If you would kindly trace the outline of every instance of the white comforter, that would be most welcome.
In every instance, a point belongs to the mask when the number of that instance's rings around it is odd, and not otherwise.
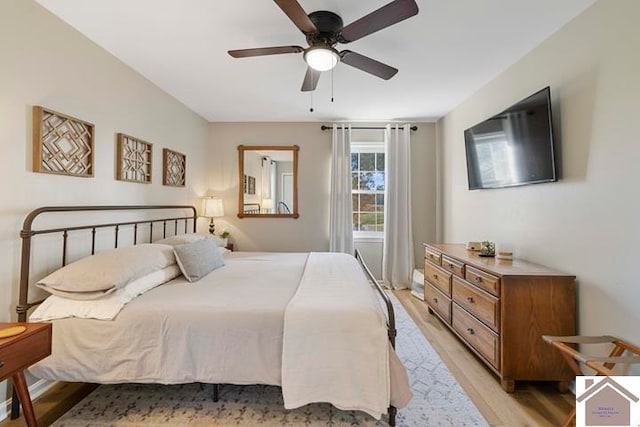
[[[390,399],[389,349],[385,318],[381,311],[379,302],[356,260],[347,254],[324,253],[311,253],[309,257],[297,292],[287,307],[285,315],[283,353],[282,386],[285,408],[291,409],[313,402],[328,402],[341,409],[364,411],[377,418],[386,412]]]
[[[335,254],[275,253],[250,253],[236,252],[225,257],[226,266],[214,271],[196,283],[188,283],[182,276],[129,302],[113,321],[69,318],[53,321],[53,354],[29,369],[36,377],[54,380],[106,383],[187,383],[191,382],[282,385],[286,408],[317,401],[330,402],[340,408],[361,409],[377,417],[389,406],[389,375],[392,383],[391,400],[396,407],[404,407],[410,395],[406,373],[394,353],[388,351],[384,321],[373,291],[353,258]],[[343,275],[353,276],[355,285],[342,283]],[[326,269],[328,276],[319,272]]]

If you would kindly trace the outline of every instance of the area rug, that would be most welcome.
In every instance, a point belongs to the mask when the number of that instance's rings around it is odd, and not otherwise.
[[[385,416],[382,420],[376,420],[364,413],[356,411],[339,411],[329,404],[312,404],[293,410],[284,410],[280,387],[270,386],[241,386],[225,385],[220,387],[219,402],[212,402],[212,386],[198,384],[170,385],[124,384],[100,386],[52,425],[56,427],[77,427],[138,426],[143,427],[166,426],[380,426],[387,425]],[[440,426],[488,426],[486,422],[410,317],[396,297],[390,294],[395,308],[398,333],[397,340],[397,352],[407,369],[414,396],[409,405],[398,412],[397,426],[433,427]]]

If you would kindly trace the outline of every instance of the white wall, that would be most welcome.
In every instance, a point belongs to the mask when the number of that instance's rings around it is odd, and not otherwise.
[[[18,297],[20,246],[19,232],[26,214],[34,208],[48,205],[192,203],[206,192],[204,153],[208,130],[207,122],[31,0],[2,0],[0,5],[0,145],[2,152],[0,163],[3,178],[0,182],[0,278],[0,321],[15,320],[14,310]],[[76,178],[31,172],[32,152],[32,109],[33,105],[41,105],[95,124],[95,178]],[[115,156],[116,132],[124,132],[153,143],[153,183],[148,185],[115,181]],[[187,188],[162,187],[161,151],[164,146],[187,154]],[[6,386],[0,388],[0,402],[5,400]]]
[[[211,194],[223,197],[226,217],[216,221],[218,230],[228,229],[239,250],[282,251],[326,251],[329,245],[329,208],[331,137],[331,131],[320,131],[320,123],[210,123],[210,151],[208,165],[209,169]],[[237,218],[238,182],[238,152],[236,147],[240,145],[299,145],[299,186],[298,190],[300,219],[267,218]],[[417,123],[419,130],[412,133],[413,203],[414,233],[417,266],[423,263],[422,243],[435,240],[435,123]],[[357,245],[370,255],[373,270],[380,271],[381,243]]]
[[[640,287],[637,274],[640,207],[638,196],[640,145],[638,141],[640,126],[638,103],[640,99],[640,31],[637,20],[640,15],[640,2],[633,0],[606,1],[601,0],[492,81],[438,122],[439,149],[442,157],[442,185],[441,189],[443,241],[460,242],[485,239],[513,244],[516,257],[526,259],[577,275],[579,296],[579,333],[584,334],[612,334],[640,343],[639,316]],[[467,185],[463,131],[547,85],[551,86],[556,135],[561,141],[562,179],[558,182],[505,189],[468,191]]]

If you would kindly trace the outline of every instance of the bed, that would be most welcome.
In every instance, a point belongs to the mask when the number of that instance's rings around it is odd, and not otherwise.
[[[315,253],[250,253],[237,252],[224,255],[225,267],[214,270],[193,284],[180,276],[152,289],[127,303],[112,321],[66,318],[53,320],[53,355],[29,369],[37,377],[54,380],[106,383],[134,382],[171,384],[196,382],[214,384],[265,384],[281,386],[286,408],[294,408],[313,402],[328,402],[341,409],[361,410],[377,418],[387,411],[390,425],[395,425],[396,408],[406,405],[411,396],[405,370],[393,350],[395,335],[393,307],[388,297],[375,281],[362,259],[343,254]],[[66,265],[71,233],[90,231],[92,254],[96,252],[96,230],[112,229],[114,246],[123,245],[123,232],[127,230],[128,245],[145,244],[168,236],[196,232],[196,209],[189,206],[91,206],[40,208],[27,215],[21,234],[23,240],[20,297],[17,309],[20,321],[26,321],[28,310],[44,301],[29,301],[31,249],[33,237],[40,234],[60,234],[62,264]],[[55,212],[186,211],[189,215],[107,223],[33,229],[34,220],[41,215]]]

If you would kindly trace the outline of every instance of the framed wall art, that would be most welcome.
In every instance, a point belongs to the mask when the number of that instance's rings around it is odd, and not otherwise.
[[[33,106],[33,171],[37,172],[82,177],[94,177],[94,144],[95,132],[94,125],[79,119],[39,106]]]
[[[184,154],[165,148],[163,151],[163,185],[178,187],[184,187],[186,183],[186,157]]]
[[[117,133],[117,140],[116,179],[123,181],[141,183],[152,183],[152,144],[137,138],[121,133]]]

